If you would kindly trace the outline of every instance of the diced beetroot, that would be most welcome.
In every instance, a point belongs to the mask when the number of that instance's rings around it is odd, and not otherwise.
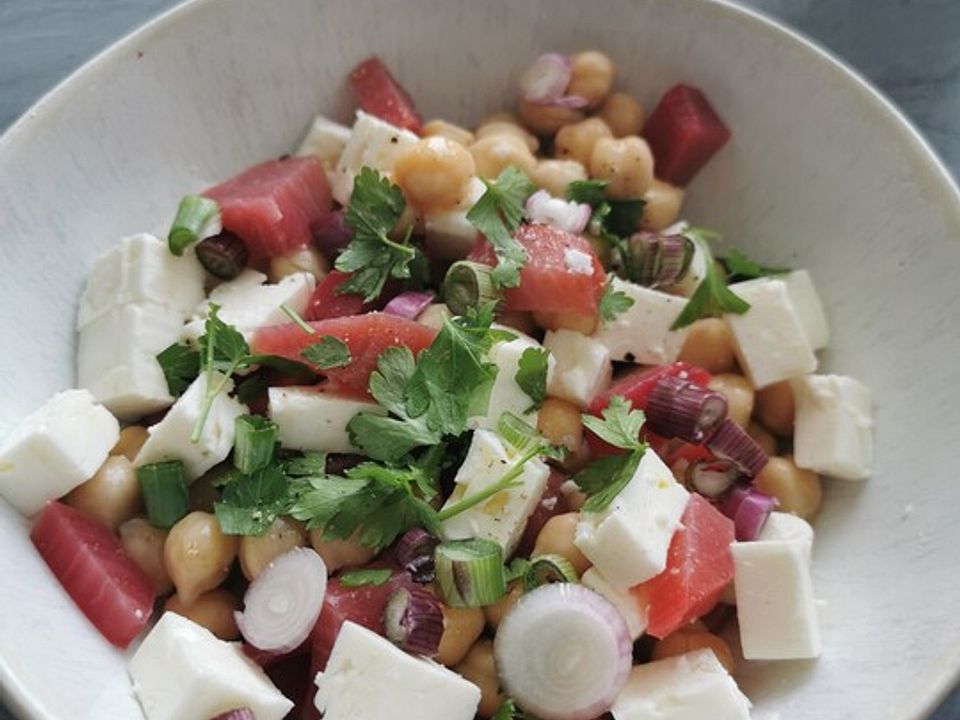
[[[634,590],[644,593],[650,602],[647,632],[657,638],[662,638],[711,611],[733,577],[733,562],[729,547],[734,541],[734,524],[701,496],[692,494],[681,520],[682,526],[674,535],[668,553],[666,570]]]
[[[280,255],[307,245],[312,241],[311,225],[317,222],[331,210],[331,193],[322,162],[317,157],[292,157],[281,160],[269,161],[253,167],[203,193],[218,202],[221,208],[223,227],[241,238],[254,259]]]
[[[370,376],[382,351],[392,346],[407,346],[415,355],[431,344],[436,334],[435,330],[417,322],[389,314],[369,313],[360,315],[309,322],[316,332],[311,335],[294,323],[260,328],[255,332],[252,342],[253,352],[281,356],[299,362],[305,362],[300,351],[317,342],[321,336],[332,336],[344,342],[349,348],[352,360],[348,366],[321,371],[329,381],[329,389],[357,395],[366,395]]]
[[[351,72],[349,79],[361,109],[395,126],[419,133],[422,125],[422,120],[408,94],[394,78],[380,59],[372,56],[360,64]]]
[[[561,231],[547,225],[521,225],[514,236],[527,252],[527,259],[520,273],[520,286],[504,290],[504,305],[508,310],[535,311],[592,316],[596,315],[599,302],[603,294],[606,277],[604,269],[588,241],[581,236]],[[481,236],[467,258],[472,261],[494,266],[498,263],[493,248]],[[568,251],[582,253],[590,257],[592,266],[590,274],[584,273],[567,255]]]
[[[566,475],[556,470],[552,470],[548,479],[546,487],[540,501],[529,518],[516,553],[521,556],[528,556],[533,550],[537,537],[545,524],[551,517],[567,512],[566,502],[560,489],[564,482],[568,479]]]
[[[711,158],[730,138],[730,132],[701,91],[696,88],[680,84],[673,87],[666,92],[646,122],[642,132],[653,153],[655,171],[658,178],[674,185],[685,186],[706,164]]]
[[[38,551],[66,591],[94,626],[115,646],[125,648],[146,626],[152,613],[155,594],[153,585],[145,573],[125,554],[118,538],[107,526],[83,513],[60,502],[51,502],[42,511],[31,533],[31,538]]]

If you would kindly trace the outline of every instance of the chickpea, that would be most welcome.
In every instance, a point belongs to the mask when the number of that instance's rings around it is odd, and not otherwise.
[[[645,204],[641,221],[641,227],[655,231],[660,231],[675,223],[679,216],[685,193],[683,189],[654,178],[653,182],[643,197]]]
[[[215,517],[208,513],[196,511],[185,516],[171,528],[164,545],[164,565],[183,603],[190,604],[202,593],[217,587],[226,579],[237,553],[238,538],[223,533]]]
[[[339,569],[360,566],[370,562],[376,554],[372,548],[362,545],[359,541],[359,531],[354,533],[349,539],[323,540],[323,529],[314,529],[309,532],[309,541],[314,550],[321,556],[327,568],[328,573],[332,573]]]
[[[706,318],[694,322],[689,328],[678,358],[680,360],[703,368],[712,373],[728,373],[734,369],[736,362],[732,334],[728,325],[723,319],[713,318]]]
[[[415,320],[420,323],[439,331],[443,325],[444,320],[453,316],[446,304],[442,303],[434,303],[425,308]]]
[[[597,116],[603,119],[610,128],[615,138],[633,135],[640,135],[645,117],[644,109],[638,101],[627,93],[618,92],[608,95],[597,111]]]
[[[555,554],[566,558],[580,576],[591,567],[591,563],[580,551],[574,543],[576,527],[580,519],[580,512],[571,512],[552,517],[545,523],[537,537],[531,557],[547,554]]]
[[[111,451],[110,455],[122,455],[132,462],[134,461],[141,448],[149,436],[148,431],[143,426],[137,425],[131,425],[121,429],[118,441]]]
[[[776,498],[779,502],[778,511],[792,513],[804,519],[811,519],[818,511],[822,497],[822,488],[819,476],[813,471],[799,468],[790,456],[785,457],[770,457],[767,464],[754,480],[754,487],[763,492]]]
[[[277,517],[264,534],[259,536],[242,536],[239,545],[238,556],[243,574],[248,580],[252,580],[271,562],[277,557],[296,547],[303,547],[306,543],[306,531],[303,523],[288,517]]]
[[[528,312],[522,311],[503,310],[496,316],[496,322],[530,336],[535,332],[536,328],[532,315]]]
[[[454,668],[456,672],[480,688],[482,694],[477,713],[481,718],[491,718],[505,699],[500,691],[500,685],[494,658],[492,641],[482,638],[469,651],[463,661]]]
[[[523,141],[516,137],[508,135],[493,135],[478,140],[468,148],[475,162],[476,174],[489,179],[496,178],[504,169],[510,166],[516,166],[526,174],[531,176],[536,166],[536,159]]]
[[[467,184],[477,172],[473,157],[462,145],[441,136],[424,137],[399,155],[394,165],[393,172],[394,181],[400,186],[410,203],[425,212],[450,210],[462,199]]]
[[[545,190],[552,196],[566,199],[567,189],[571,182],[587,179],[587,173],[584,165],[574,160],[563,160],[549,159],[540,161],[535,170],[532,178],[537,186]]]
[[[187,618],[208,630],[222,640],[230,641],[238,639],[240,635],[234,613],[242,608],[238,598],[226,589],[219,588],[200,594],[191,604],[185,604],[179,596],[175,594],[168,598],[164,606],[164,610],[176,613]]]
[[[706,630],[691,627],[681,629],[655,643],[651,659],[655,661],[684,654],[693,651],[703,649],[711,649],[725,669],[732,674],[735,670],[735,661],[729,645],[721,638]]]
[[[315,248],[307,246],[292,251],[287,254],[273,257],[270,261],[268,276],[270,282],[277,283],[287,276],[305,272],[309,273],[318,281],[322,280],[329,273],[330,267],[326,258]]]
[[[727,399],[728,409],[728,417],[742,428],[746,427],[749,423],[754,404],[754,392],[751,384],[745,377],[732,373],[715,374],[708,385],[710,389],[720,393]]]
[[[173,590],[173,586],[164,564],[164,546],[168,531],[152,526],[145,518],[132,518],[121,525],[118,530],[121,544],[125,553],[136,565],[140,567],[151,581],[158,595],[165,595]]]
[[[588,101],[588,107],[597,107],[612,90],[616,72],[616,66],[610,57],[599,51],[593,50],[574,54],[571,58],[572,64],[572,71],[571,80],[567,90],[567,94],[583,97]]]
[[[782,381],[758,390],[756,397],[756,416],[760,423],[766,428],[778,436],[788,438],[792,436],[794,428],[795,404],[793,391],[789,381]]]
[[[586,166],[590,161],[593,149],[599,139],[612,137],[611,131],[605,121],[596,117],[592,117],[579,122],[565,126],[558,131],[555,137],[554,148],[554,155],[560,159],[573,159]]]
[[[577,109],[557,107],[536,104],[525,100],[521,100],[518,107],[520,116],[526,126],[539,135],[552,135],[565,125],[577,122],[584,118],[584,113]]]
[[[512,121],[499,120],[485,123],[477,128],[475,135],[477,140],[497,135],[509,135],[517,138],[523,141],[527,146],[531,153],[536,153],[539,148],[539,140],[520,125]]]
[[[538,311],[533,311],[533,318],[540,327],[549,330],[569,329],[589,336],[596,329],[597,317],[589,315],[580,315],[569,313],[558,313]]]
[[[421,128],[421,133],[423,137],[443,137],[466,147],[474,142],[474,134],[468,130],[460,126],[441,119],[436,119],[428,122]]]
[[[436,660],[449,668],[460,663],[483,632],[485,621],[484,612],[479,608],[452,608],[443,605],[444,627]]]
[[[540,434],[553,445],[566,447],[571,453],[579,448],[583,439],[583,428],[580,408],[572,403],[558,398],[547,397],[540,409],[537,421],[537,429]]]
[[[654,164],[652,154],[645,140],[635,135],[619,139],[611,138],[601,138],[595,143],[588,167],[592,178],[609,181],[606,192],[611,199],[629,199],[640,198],[649,190],[654,178]]]
[[[516,603],[524,593],[523,582],[518,581],[511,584],[506,594],[501,599],[494,603],[483,607],[483,612],[487,623],[495,631],[506,614]]]
[[[519,126],[521,126],[521,121],[515,114],[505,111],[499,111],[486,116],[479,122],[477,126],[478,128],[496,122],[503,122]]]
[[[776,455],[777,451],[777,441],[775,437],[760,425],[754,422],[750,422],[746,429],[747,434],[761,447],[768,456]]]
[[[65,498],[66,503],[99,520],[114,530],[122,523],[135,515],[142,506],[142,493],[131,461],[123,455],[113,455],[107,459],[92,478],[74,489]]]

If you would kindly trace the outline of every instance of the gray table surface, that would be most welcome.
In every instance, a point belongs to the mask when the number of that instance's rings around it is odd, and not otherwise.
[[[745,3],[780,19],[807,34],[853,65],[887,94],[914,120],[956,175],[960,175],[960,17],[960,0],[749,0]],[[99,50],[154,15],[176,3],[172,0],[0,0],[0,130],[6,127],[49,88]],[[960,693],[959,689],[930,720],[960,720]],[[0,708],[0,720],[12,720],[7,712]]]

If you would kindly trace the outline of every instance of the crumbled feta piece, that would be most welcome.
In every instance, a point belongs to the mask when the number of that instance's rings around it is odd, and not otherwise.
[[[196,309],[193,317],[183,329],[183,339],[194,343],[205,333],[205,325],[211,302],[221,306],[218,315],[224,322],[236,328],[249,341],[257,328],[291,322],[280,306],[286,305],[299,314],[304,314],[315,286],[315,277],[309,272],[292,273],[274,284],[265,284],[268,277],[257,271],[247,268],[234,280],[222,283],[211,292],[208,300],[203,301]]]
[[[810,276],[806,270],[797,270],[778,277],[785,282],[789,296],[812,349],[817,350],[826,347],[829,341],[829,327],[824,309]]]
[[[356,120],[338,161],[337,170],[350,179],[352,193],[352,180],[363,167],[370,167],[385,175],[392,172],[394,164],[401,152],[410,147],[419,140],[418,136],[407,130],[396,127],[361,110],[356,113]]]
[[[107,458],[110,451],[119,438],[119,422],[86,390],[69,390],[53,396],[48,402],[21,421],[4,440],[0,448],[0,495],[27,517],[40,511],[46,502],[60,497],[92,477]]]
[[[526,463],[516,487],[500,491],[485,502],[475,506],[443,522],[441,526],[441,536],[446,540],[466,539],[476,537],[493,540],[504,548],[504,556],[508,557],[513,553],[523,534],[527,521],[535,509],[544,491],[550,472],[549,468],[540,460],[534,459]],[[473,436],[470,448],[454,479],[455,487],[443,508],[449,508],[464,498],[482,491],[497,481],[511,466],[513,455],[497,435],[487,430],[477,430]]]
[[[471,208],[485,193],[486,187],[479,178],[475,177],[470,180],[464,200],[452,209],[440,212],[426,213],[424,217],[424,227],[425,231],[424,246],[431,256],[442,260],[455,261],[464,258],[472,248],[478,236],[478,230],[466,217]]]
[[[581,578],[582,584],[607,599],[618,611],[626,622],[632,640],[638,639],[645,631],[648,623],[649,603],[640,589],[630,589],[616,588],[605,579],[596,568],[590,567]]]
[[[611,711],[615,720],[726,720],[749,720],[751,704],[721,664],[712,650],[703,649],[657,661],[633,666],[626,684],[613,704]]]
[[[408,654],[383,637],[348,620],[341,626],[325,670],[316,676],[317,692],[314,704],[326,720],[383,720],[387,718],[426,720],[473,720],[481,697],[481,689],[456,673],[434,662]]]
[[[327,168],[335,168],[351,135],[351,129],[333,121],[319,114],[314,120],[296,152],[296,156],[314,156],[319,157]]]
[[[633,362],[643,364],[663,364],[675,361],[681,349],[686,336],[686,329],[671,332],[670,328],[687,301],[683,298],[624,281],[613,277],[613,290],[626,293],[635,303],[613,320],[606,323],[594,333],[593,338],[609,349],[612,360]]]
[[[170,460],[182,460],[188,480],[195,480],[227,457],[233,445],[236,418],[248,412],[246,406],[230,396],[234,386],[232,380],[227,379],[222,389],[213,402],[198,442],[191,442],[191,436],[200,415],[207,387],[207,373],[201,373],[175,403],[160,422],[148,428],[149,436],[135,459],[135,467]],[[215,387],[225,379],[221,374],[213,372],[212,381]]]
[[[240,644],[221,641],[205,628],[174,612],[165,612],[128,663],[134,689],[147,720],[206,720],[231,710],[246,707],[251,709],[258,720],[282,720],[294,705],[278,690],[260,668],[244,654]]]
[[[593,262],[593,257],[589,254],[579,250],[567,248],[564,253],[564,263],[568,270],[575,274],[592,275],[594,271]]]
[[[556,365],[547,388],[548,395],[564,399],[585,409],[592,398],[609,384],[612,373],[612,365],[608,348],[593,338],[574,331],[561,329],[547,332],[544,339],[544,347],[550,351]]]
[[[305,451],[317,451],[337,453],[354,453],[358,451],[350,441],[347,425],[357,413],[364,412],[385,415],[386,411],[377,403],[321,391],[314,387],[273,387],[268,389],[269,417],[279,426],[279,441],[284,448]]]
[[[80,329],[77,354],[78,372],[78,385],[88,390],[116,416],[122,420],[132,420],[168,407],[173,403],[163,371],[156,357],[163,350],[178,340],[182,329],[182,319],[167,308],[154,303],[145,302],[123,305],[97,317]]]
[[[870,389],[853,378],[836,375],[812,375],[792,381],[796,405],[794,440],[794,459],[798,466],[834,477],[849,480],[864,480],[871,474],[873,450],[871,406],[872,402]]]
[[[748,659],[768,660],[814,658],[820,655],[821,639],[810,572],[813,530],[807,522],[791,514],[772,512],[755,542],[735,542],[731,547],[734,565],[734,579],[738,618],[743,656]]]
[[[114,247],[96,261],[90,273],[80,302],[77,325],[79,329],[106,313],[128,303],[153,302],[168,308],[183,321],[204,297],[205,272],[193,253],[189,250],[181,257],[174,256],[163,241],[152,235],[143,233],[124,238]]]
[[[785,282],[779,279],[766,277],[730,285],[730,289],[751,306],[743,315],[729,314],[724,316],[733,333],[735,349],[741,365],[757,389],[777,382],[813,372],[817,367],[817,361]]]
[[[648,449],[643,456],[632,478],[608,506],[599,512],[582,511],[573,542],[610,584],[617,588],[630,588],[655,576],[665,569],[669,545],[678,526],[689,497],[688,491],[676,481],[671,471],[653,450]]]

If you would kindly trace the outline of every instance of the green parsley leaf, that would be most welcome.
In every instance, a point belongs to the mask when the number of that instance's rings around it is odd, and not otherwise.
[[[214,504],[214,512],[223,532],[229,535],[262,535],[277,517],[287,512],[291,501],[290,483],[278,465],[273,464],[250,475],[235,475],[224,484],[221,501]]]
[[[200,356],[197,351],[185,345],[174,343],[159,353],[156,357],[164,374],[170,394],[176,397],[182,394],[199,374],[200,364]]]
[[[337,258],[336,269],[354,274],[337,289],[338,294],[352,293],[361,295],[366,303],[379,297],[387,278],[406,279],[411,277],[411,263],[419,254],[416,248],[409,243],[409,235],[401,242],[392,241],[388,236],[399,220],[406,206],[402,190],[372,168],[364,167],[355,178],[353,191],[344,219],[354,232],[354,237],[348,246]]]
[[[584,426],[606,442],[619,448],[629,450],[640,450],[646,448],[646,444],[639,440],[639,433],[645,421],[645,416],[643,410],[633,410],[629,402],[623,396],[615,395],[610,400],[609,404],[602,412],[602,419],[585,413],[582,417]]]
[[[612,278],[608,277],[599,305],[599,313],[601,322],[606,323],[614,321],[617,317],[631,308],[634,304],[634,299],[624,292],[619,290],[615,290],[612,282]]]
[[[492,273],[491,277],[496,287],[515,287],[519,285],[520,271],[526,261],[526,252],[521,244],[511,234],[521,225],[524,203],[534,190],[534,185],[524,173],[516,167],[510,166],[502,171],[493,183],[485,179],[486,192],[467,214],[467,219],[487,240],[495,251],[498,262]]]
[[[566,195],[568,200],[579,203],[587,204],[595,208],[604,203],[608,202],[606,197],[605,190],[610,181],[603,180],[575,180],[568,184]]]
[[[643,455],[642,451],[634,451],[624,455],[612,455],[604,456],[594,461],[574,475],[573,482],[589,497],[581,509],[590,512],[597,512],[606,508],[631,480]]]
[[[542,348],[529,347],[524,350],[519,359],[517,371],[515,375],[515,381],[532,402],[530,406],[523,412],[527,413],[532,412],[541,407],[546,397],[549,351]]]
[[[326,474],[327,453],[315,451],[307,451],[301,457],[290,458],[282,462],[281,466],[284,473],[289,477],[300,478],[309,476]]]
[[[320,337],[318,342],[307,347],[299,354],[319,370],[340,367],[345,367],[351,363],[352,357],[348,347],[341,339],[329,335]]]
[[[492,716],[491,720],[537,720],[535,718],[516,706],[515,702],[511,699],[507,698],[501,704],[494,715]]]
[[[572,201],[590,205],[594,210],[591,220],[591,225],[596,225],[600,235],[616,247],[622,248],[623,240],[636,232],[646,204],[643,199],[613,200],[606,197],[605,189],[610,182],[602,180],[579,180],[570,183],[567,190],[567,198]]]
[[[380,586],[386,583],[393,575],[393,571],[388,568],[376,568],[374,569],[359,569],[344,571],[339,576],[339,582],[342,587],[354,588],[366,586]]]
[[[764,266],[751,259],[739,249],[733,248],[722,260],[729,274],[727,279],[728,283],[738,282],[746,280],[769,276],[781,275],[791,272],[790,268]]]
[[[689,228],[683,234],[692,240],[700,249],[704,256],[706,270],[705,275],[671,326],[670,330],[679,330],[702,318],[721,317],[726,313],[742,314],[749,310],[750,305],[728,288],[724,280],[717,271],[709,244],[710,240],[720,239],[718,234],[702,228]]]

